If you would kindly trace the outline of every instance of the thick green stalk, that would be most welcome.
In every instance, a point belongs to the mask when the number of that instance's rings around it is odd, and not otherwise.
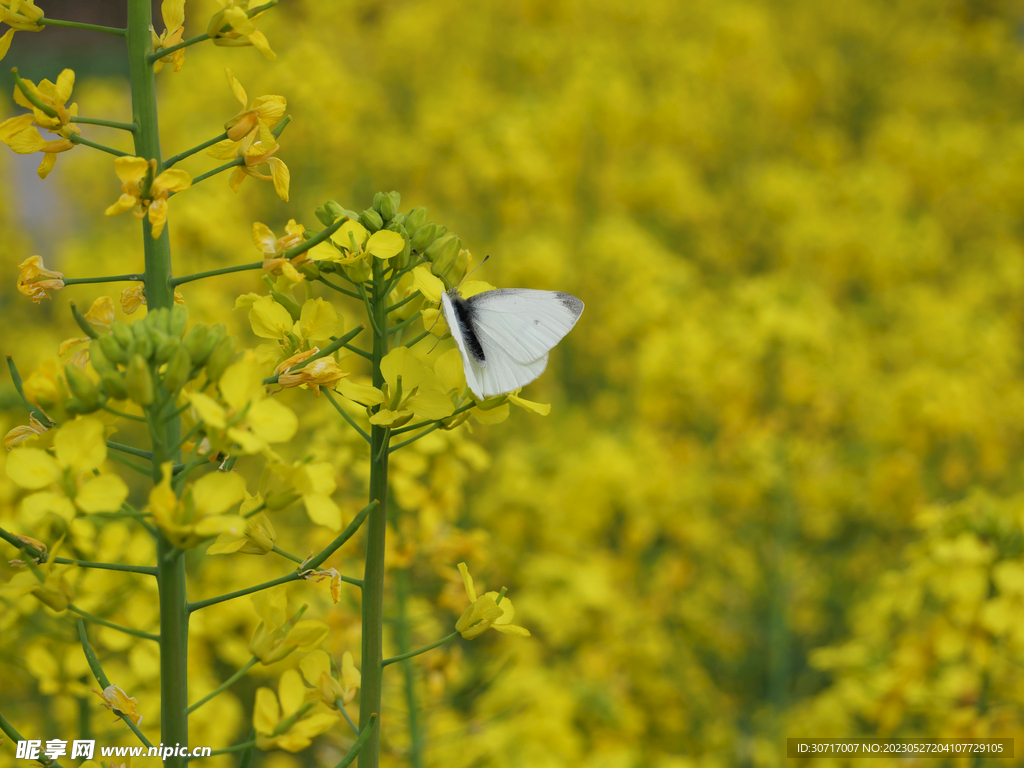
[[[365,745],[359,753],[359,768],[377,768],[379,762],[380,720],[371,716],[381,712],[383,608],[388,456],[384,447],[387,436],[385,427],[372,426],[370,454],[371,460],[369,499],[380,503],[370,512],[367,522],[366,558],[362,594],[362,682],[360,702],[360,731],[372,728]],[[368,302],[374,334],[372,355],[373,385],[379,389],[385,384],[380,365],[388,350],[387,305],[383,289],[384,283],[382,261],[375,258],[373,262],[374,289],[372,302]]]
[[[406,700],[408,712],[409,750],[409,761],[412,768],[423,768],[423,747],[419,724],[419,710],[416,692],[415,664],[409,659],[403,660]],[[397,618],[396,631],[399,654],[404,654],[410,651],[411,638],[406,606],[409,577],[409,570],[396,571]]]
[[[184,554],[158,532],[157,540],[159,603],[160,608],[161,740],[167,746],[188,745],[188,718],[187,665],[188,619]],[[133,133],[136,156],[156,161],[158,173],[162,165],[154,72],[147,58],[152,51],[152,7],[149,0],[128,0],[127,44],[134,124],[139,128]],[[164,228],[159,238],[154,238],[148,218],[142,221],[145,262],[146,299],[150,310],[173,306],[172,267],[168,227]],[[164,446],[176,446],[180,439],[180,421],[171,402],[162,418],[153,422],[153,480],[158,483],[161,462],[169,460],[179,464],[181,454],[164,455]],[[164,763],[165,768],[186,768],[186,758],[169,756]]]

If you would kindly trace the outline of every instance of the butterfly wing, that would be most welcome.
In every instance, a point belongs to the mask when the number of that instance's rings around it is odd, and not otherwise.
[[[455,301],[446,294],[442,294],[442,308],[462,357],[467,384],[477,397],[490,397],[506,393],[522,387],[538,378],[546,368],[548,353],[571,329],[583,310],[583,302],[567,293],[520,289],[504,289],[484,292],[468,299],[457,309]]]
[[[517,363],[527,364],[539,359],[552,349],[573,328],[585,306],[580,299],[568,293],[525,289],[498,289],[481,293],[467,299],[474,329],[481,340],[488,338]]]

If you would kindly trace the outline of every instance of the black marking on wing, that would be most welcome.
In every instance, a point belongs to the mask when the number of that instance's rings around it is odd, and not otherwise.
[[[459,296],[450,294],[451,303],[467,350],[477,363],[481,365],[486,365],[484,350],[473,328],[473,307]]]
[[[578,318],[582,313],[584,306],[583,302],[577,297],[571,294],[564,292],[556,292],[560,301],[566,309],[572,313],[574,317]]]

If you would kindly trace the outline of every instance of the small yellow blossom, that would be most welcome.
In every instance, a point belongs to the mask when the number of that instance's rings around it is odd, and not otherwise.
[[[278,383],[283,388],[302,386],[311,386],[315,395],[319,397],[319,387],[333,387],[342,379],[350,375],[340,369],[336,361],[332,357],[328,356],[315,361],[297,371],[283,372],[295,363],[282,364],[277,371],[280,373]],[[319,350],[315,348],[310,352],[315,352]]]
[[[268,465],[271,472],[284,483],[288,490],[302,499],[308,515],[313,522],[335,530],[341,530],[341,510],[331,497],[337,488],[335,468],[329,462],[297,462],[291,465],[279,462]]]
[[[35,6],[34,0],[0,0],[0,22],[5,23],[16,30],[37,32],[42,30],[43,26],[38,23],[44,16],[43,10]]]
[[[128,696],[125,692],[115,685],[109,685],[102,692],[93,690],[103,701],[103,705],[118,715],[123,715],[127,717],[137,726],[141,724],[143,717],[138,710],[138,700]]]
[[[28,440],[36,437],[46,431],[47,427],[37,420],[35,416],[31,415],[28,425],[20,425],[13,428],[5,435],[3,442],[4,448],[9,451],[16,446]]]
[[[256,747],[263,751],[279,748],[289,752],[299,752],[310,745],[313,738],[333,727],[337,720],[337,715],[324,708],[322,704],[307,700],[307,691],[298,672],[292,668],[282,674],[279,684],[277,697],[270,688],[260,688],[256,691],[253,722],[256,733]],[[282,733],[276,733],[284,721],[297,713],[301,715]]]
[[[31,594],[52,610],[59,612],[65,611],[75,596],[74,588],[64,579],[64,574],[69,566],[57,566],[56,557],[64,540],[62,536],[57,542],[50,553],[46,562],[34,568],[34,572],[27,569],[14,575],[6,585],[0,590],[0,594],[12,599],[25,595]],[[48,549],[42,543],[28,537],[18,536],[18,538],[44,552]],[[20,561],[12,561],[12,564],[20,564]],[[39,575],[43,577],[40,582]]]
[[[206,554],[225,554],[236,553],[262,555],[272,551],[275,545],[277,534],[268,516],[264,513],[260,513],[254,517],[247,519],[239,517],[230,528],[220,534],[214,544],[209,547]]]
[[[122,309],[125,314],[130,315],[135,313],[139,307],[147,305],[145,293],[145,285],[140,282],[133,286],[126,288],[121,291],[119,296]],[[185,301],[184,296],[179,292],[175,290],[174,297],[174,303],[184,305]]]
[[[515,614],[511,601],[506,597],[502,596],[499,604],[499,592],[490,592],[478,597],[475,588],[472,577],[469,573],[465,563],[459,563],[458,568],[471,604],[462,615],[455,626],[465,639],[472,639],[491,628],[503,633],[518,636],[530,636],[529,631],[522,627],[510,624]]]
[[[103,473],[96,475],[92,472],[106,460],[107,449],[103,422],[93,417],[80,417],[58,428],[54,441],[55,457],[39,448],[22,447],[11,451],[6,464],[6,473],[20,487],[37,492],[25,498],[22,505],[26,513],[37,517],[50,510],[69,520],[74,519],[77,509],[85,513],[108,512],[118,511],[127,497],[128,488],[118,475]],[[53,490],[40,490],[49,487]]]
[[[300,662],[299,666],[303,676],[308,684],[319,691],[321,701],[332,709],[338,709],[338,702],[347,703],[352,701],[361,685],[361,675],[355,664],[351,652],[347,651],[343,654],[340,681],[334,674],[331,656],[325,651],[318,649],[306,655]]]
[[[313,260],[334,262],[341,266],[350,279],[357,282],[368,280],[371,273],[371,262],[373,257],[384,259],[392,258],[403,251],[405,243],[404,238],[398,233],[387,230],[381,230],[371,235],[365,227],[357,221],[349,220],[343,224],[331,235],[330,242],[321,242],[310,250],[310,256]]]
[[[70,97],[75,81],[75,74],[71,69],[64,69],[58,77],[56,84],[44,79],[37,86],[28,80],[22,79],[22,84],[34,97],[57,115],[51,116],[30,101],[18,86],[14,89],[14,99],[17,104],[31,110],[30,114],[17,116],[0,123],[0,139],[18,154],[45,153],[37,172],[40,178],[45,178],[55,165],[57,154],[74,148],[72,136],[81,134],[80,128],[71,121],[78,113],[77,103],[66,108],[65,103]],[[39,126],[61,138],[46,141],[34,127]]]
[[[382,396],[386,405],[368,419],[373,425],[398,427],[408,422],[414,415],[425,420],[443,419],[453,414],[454,406],[451,399],[442,387],[435,374],[406,347],[398,346],[381,360],[381,370],[386,383]]]
[[[245,482],[236,472],[215,472],[204,476],[190,486],[179,499],[172,487],[172,462],[161,464],[162,480],[150,490],[148,511],[152,513],[157,525],[174,545],[182,549],[194,547],[207,538],[231,529],[238,517],[222,514],[242,500],[245,495]]]
[[[104,211],[107,216],[113,216],[136,208],[135,215],[140,218],[148,217],[152,227],[152,237],[157,238],[162,232],[167,218],[167,201],[169,193],[182,191],[191,185],[191,176],[185,171],[178,169],[170,169],[164,171],[152,179],[147,193],[144,189],[148,174],[155,169],[155,161],[147,161],[142,158],[129,156],[116,158],[114,162],[116,173],[122,182],[122,194],[118,200]]]
[[[163,0],[161,7],[161,12],[165,27],[165,31],[158,36],[151,26],[152,41],[154,53],[182,42],[184,27],[184,12],[185,0]],[[154,64],[154,72],[159,73],[165,63],[174,63],[174,72],[179,72],[183,66],[185,50],[180,49],[168,55],[160,58]]]
[[[60,368],[56,359],[50,359],[43,362],[38,370],[31,373],[24,381],[23,390],[26,397],[32,404],[44,410],[55,404],[59,398],[61,386],[59,372]]]
[[[272,664],[286,657],[296,649],[311,650],[319,645],[328,635],[328,626],[322,621],[310,619],[300,619],[304,608],[292,618],[288,619],[286,610],[287,604],[286,592],[283,585],[265,590],[253,596],[252,601],[261,621],[254,631],[248,649],[265,664]]]
[[[35,303],[39,303],[45,298],[50,298],[48,291],[55,291],[64,288],[63,273],[46,269],[41,256],[36,255],[29,258],[19,264],[19,274],[17,286],[19,292],[27,296]]]
[[[266,225],[259,222],[254,222],[252,230],[252,238],[255,246],[264,255],[263,269],[270,274],[283,275],[293,282],[299,282],[304,279],[302,275],[295,267],[309,261],[309,252],[305,251],[290,260],[277,257],[280,253],[302,242],[305,228],[292,218],[286,226],[286,235],[279,239]]]
[[[253,4],[253,0],[217,0],[223,9],[215,13],[208,24],[207,33],[217,46],[255,46],[267,59],[276,60],[276,54],[272,51],[266,38],[258,29],[254,23],[264,12],[256,13],[250,18],[248,13]],[[255,4],[260,5],[259,0]]]
[[[230,453],[236,443],[244,455],[267,451],[270,444],[285,442],[291,439],[299,426],[295,414],[285,406],[266,395],[259,364],[255,353],[249,350],[237,361],[230,365],[217,383],[222,403],[207,394],[199,392],[185,393],[205,427],[212,444],[216,449],[224,448]]]

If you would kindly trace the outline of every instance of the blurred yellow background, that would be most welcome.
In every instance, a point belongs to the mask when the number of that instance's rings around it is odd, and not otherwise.
[[[569,290],[587,303],[580,324],[552,354],[549,371],[523,394],[554,406],[546,419],[516,409],[508,421],[397,460],[393,585],[405,577],[416,646],[442,635],[462,610],[455,562],[465,559],[489,589],[508,585],[528,641],[493,634],[418,658],[413,667],[422,765],[473,768],[783,766],[786,736],[1024,736],[1024,480],[1024,222],[1024,3],[995,0],[680,3],[675,0],[346,1],[284,0],[259,23],[278,56],[271,64],[252,49],[189,47],[182,72],[158,75],[164,156],[212,138],[238,109],[222,71],[229,66],[251,95],[283,94],[292,116],[278,154],[292,170],[291,201],[282,204],[270,185],[248,181],[236,195],[219,176],[171,200],[169,226],[177,274],[253,261],[252,221],[281,232],[289,217],[316,228],[313,209],[329,198],[361,211],[377,190],[400,190],[404,209],[423,204],[488,263],[476,276],[498,286]],[[103,286],[71,286],[38,307],[15,292],[16,264],[34,253],[71,277],[142,269],[135,219],[102,217],[119,192],[109,156],[76,146],[44,182],[34,176],[38,158],[0,150],[3,346],[26,375],[54,357],[60,340],[77,334],[66,299],[88,306]],[[0,706],[21,731],[70,739],[90,709],[93,731],[132,743],[89,691],[69,620],[0,599]],[[73,67],[81,115],[131,120],[120,40],[86,32],[18,33],[5,62],[35,81]],[[193,619],[193,700],[243,664],[255,616],[247,599]],[[327,404],[304,402],[302,446],[336,465],[349,519],[365,493],[361,459]],[[280,675],[260,667],[192,724],[192,744],[229,745],[247,736],[253,688]],[[256,343],[233,298],[260,285],[246,273],[182,287],[193,319],[226,322],[249,344]],[[94,611],[138,626],[154,599],[140,579],[87,574],[76,585]],[[101,632],[97,643],[155,724],[158,720],[154,652]],[[284,566],[255,557],[196,558],[191,569],[197,594],[274,577]],[[404,675],[396,669],[386,688],[384,765],[412,765]],[[358,650],[357,604],[331,606],[323,588],[299,584],[290,595],[331,617],[331,651]],[[139,533],[113,522],[76,543],[145,559]],[[329,734],[309,753],[259,756],[268,768],[334,765],[342,744]],[[302,553],[333,537],[291,510],[274,522]],[[19,527],[18,489],[0,480],[0,526]],[[217,4],[188,0],[185,37],[201,32]],[[4,429],[26,420],[10,386],[3,389]],[[128,150],[124,133],[83,126],[85,137]],[[181,164],[195,176],[217,164],[200,153]],[[109,15],[86,2],[53,16]],[[17,113],[5,74],[0,119]],[[4,744],[0,767],[20,764]]]

